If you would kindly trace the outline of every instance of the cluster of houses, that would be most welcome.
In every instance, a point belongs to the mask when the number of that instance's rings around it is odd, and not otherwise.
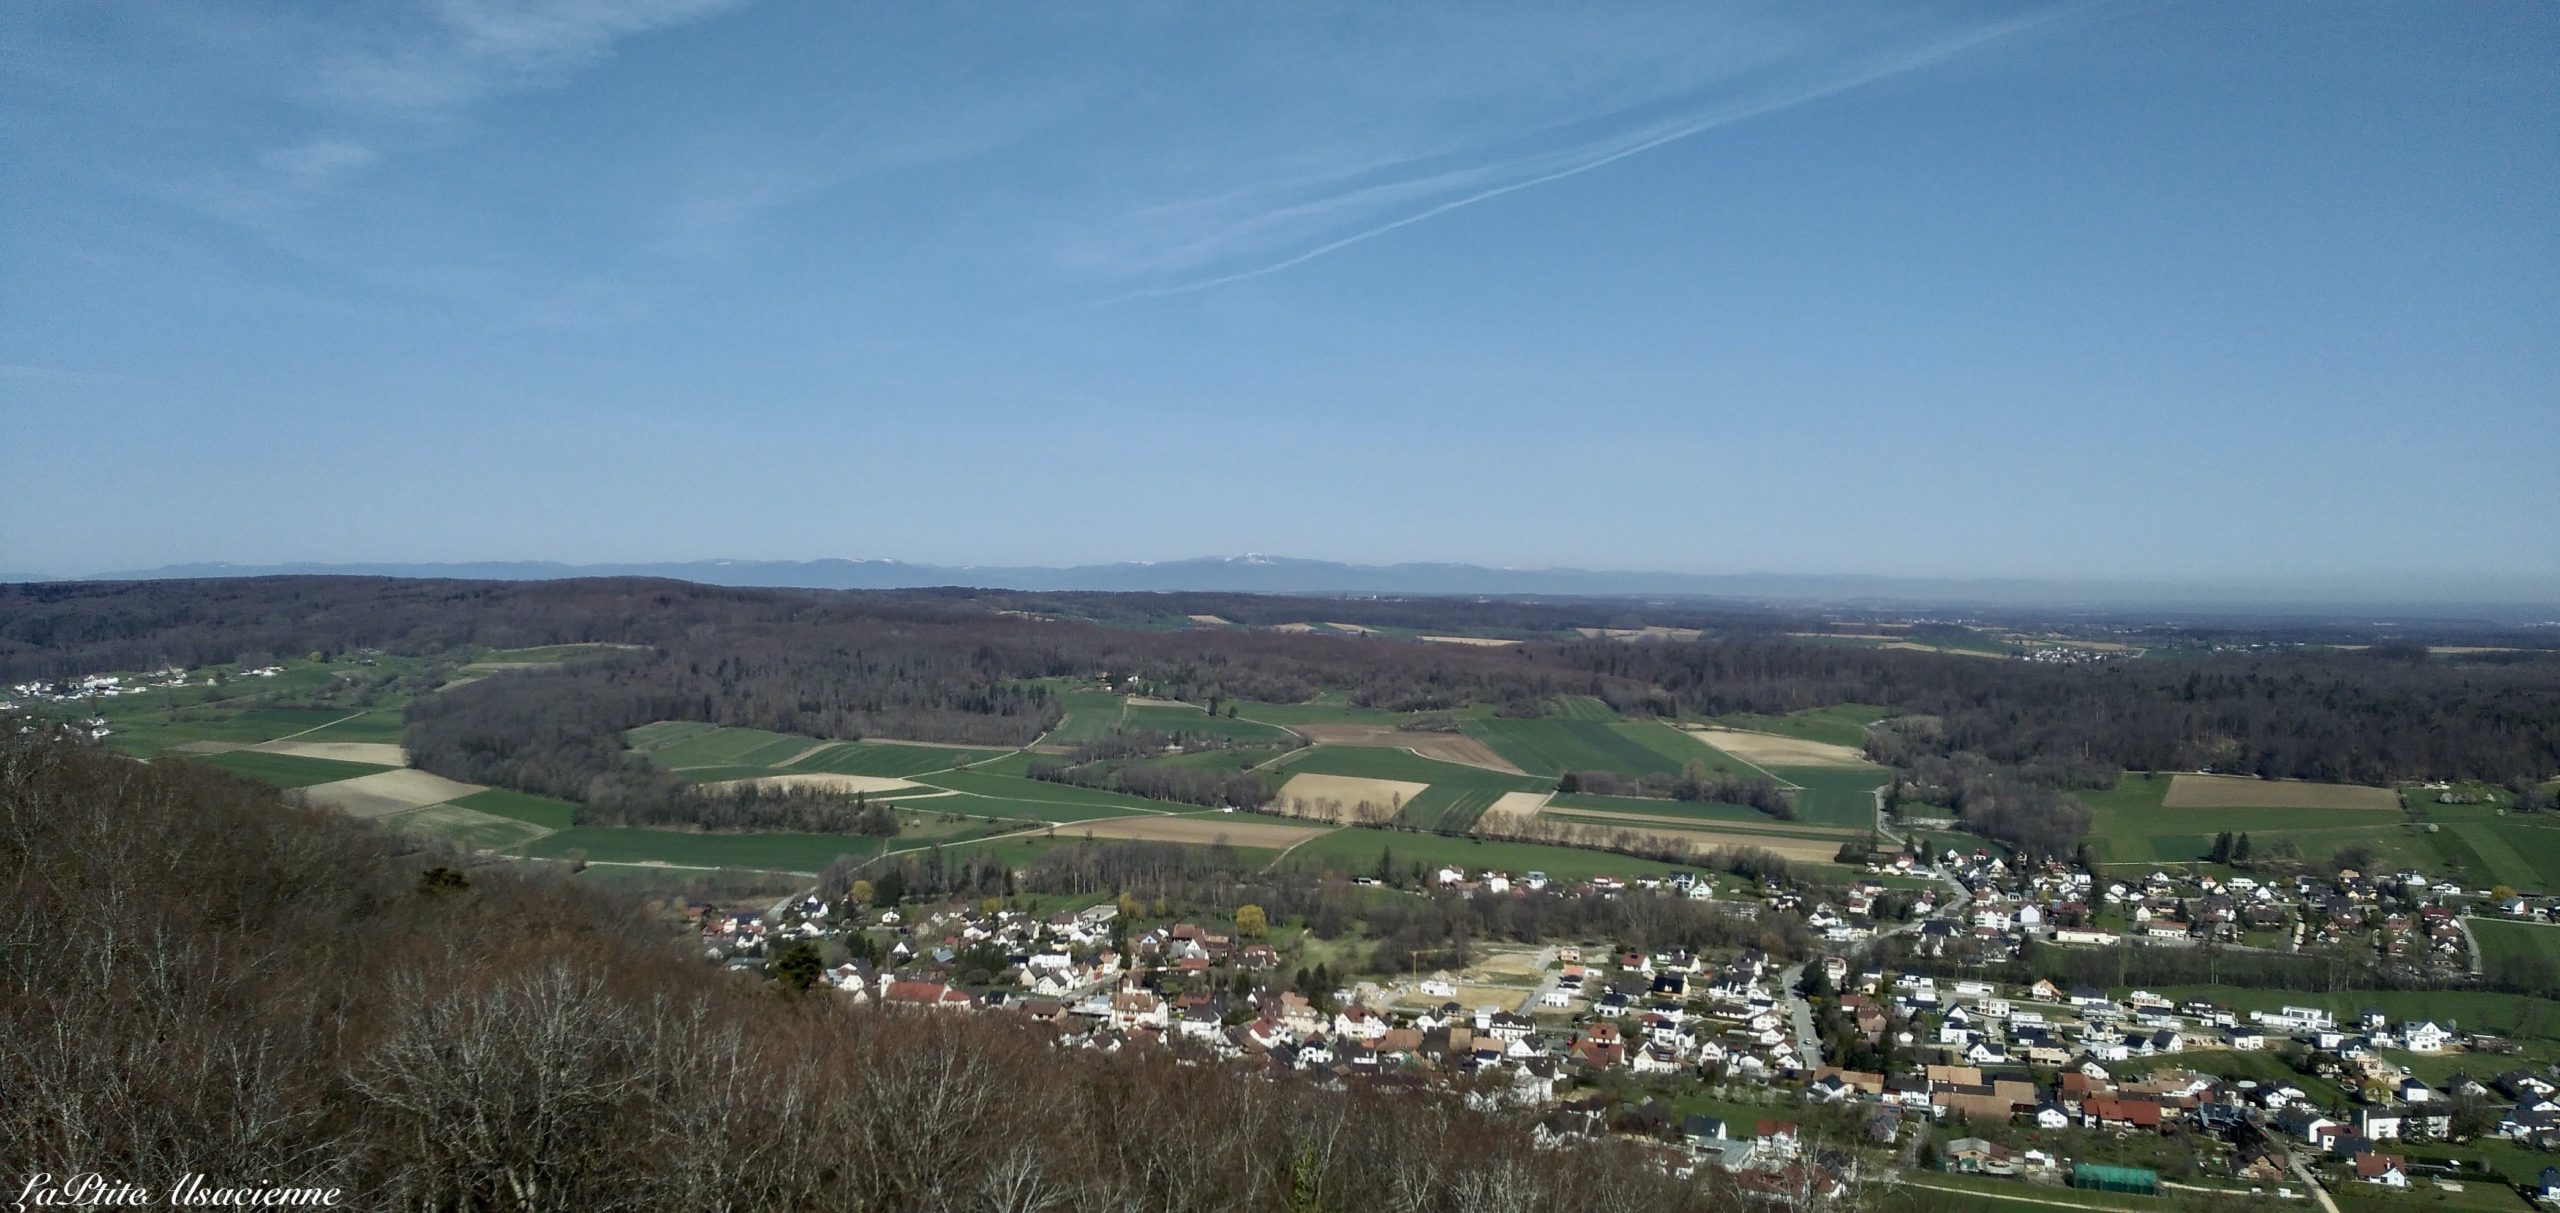
[[[180,667],[170,667],[131,677],[113,674],[94,674],[74,679],[39,680],[15,684],[9,688],[10,698],[0,700],[0,712],[15,712],[31,704],[75,705],[95,700],[142,694],[153,690],[188,686],[188,672]],[[92,740],[102,740],[114,732],[106,719],[92,715],[64,726]],[[284,673],[281,666],[266,666],[238,671],[241,677],[271,677]],[[34,732],[34,724],[21,724],[20,733]]]
[[[2281,878],[2158,870],[2138,878],[2100,876],[2061,861],[2014,866],[1981,850],[1968,855],[1951,849],[1931,859],[1902,854],[1874,870],[1901,873],[1928,872],[1954,878],[1970,895],[1963,918],[1923,923],[1917,947],[1922,955],[2014,956],[2026,942],[2099,947],[2131,943],[2170,946],[2198,944],[2284,949],[2371,944],[2379,954],[2413,968],[2458,973],[2470,964],[2469,942],[2457,919],[2462,905],[2491,898],[2490,890],[2471,893],[2408,869],[2387,873],[2344,870],[2329,878],[2304,874]],[[2507,896],[2482,908],[2511,916],[2536,917],[2551,912],[2524,896]]]
[[[1637,1131],[1673,1170],[1719,1169],[1743,1184],[1795,1190],[1843,1182],[1842,1160],[1801,1150],[1802,1130],[1783,1114],[1742,1129],[1713,1117],[1645,1118],[1594,1092],[1610,1073],[1784,1091],[1876,1147],[1910,1142],[1913,1125],[1934,1124],[1937,1158],[1947,1170],[2143,1191],[2147,1171],[2002,1144],[2028,1131],[2081,1130],[2101,1135],[2185,1133],[2217,1139],[2237,1182],[2293,1183],[2295,1157],[2324,1160],[2340,1181],[2406,1184],[2409,1170],[2390,1143],[2448,1136],[2457,1106],[2488,1106],[2480,1132],[2560,1149],[2560,1075],[2510,1063],[2491,1076],[2434,1089],[2388,1059],[2391,1054],[2500,1053],[2506,1046],[2425,1018],[2400,1021],[2373,1011],[2343,1023],[2310,1006],[2240,1014],[2210,1002],[2036,982],[2022,986],[1857,968],[1837,954],[1813,963],[1835,1011],[1820,1022],[1840,1039],[1808,1040],[1815,1019],[1772,960],[1754,950],[1723,960],[1677,951],[1558,952],[1555,968],[1515,1006],[1464,1006],[1460,981],[1438,973],[1396,996],[1367,983],[1331,990],[1289,989],[1271,947],[1186,923],[1130,930],[1111,903],[1073,912],[832,907],[811,896],[771,914],[701,909],[706,950],[742,968],[755,967],[771,941],[855,932],[878,941],[824,976],[845,998],[890,1007],[1013,1015],[1066,1045],[1107,1050],[1167,1044],[1330,1082],[1423,1086],[1464,1078],[1473,1097],[1537,1108],[1541,1141]],[[2432,947],[2436,903],[2412,907],[2408,880],[2263,881],[2168,875],[2117,881],[2062,867],[1948,853],[1933,864],[1971,895],[1942,910],[1938,892],[1892,891],[1914,913],[1916,949],[2080,940],[2093,907],[2143,925],[2173,923],[2190,938],[2234,924],[2256,931],[2280,918],[2309,934],[2354,915],[2371,930],[2403,918]],[[1875,879],[1819,895],[1770,886],[1753,905],[1791,907],[1825,937],[1853,945],[1873,933],[1886,885]],[[2279,1049],[2315,1075],[2300,1082],[2216,1078],[2158,1058]],[[1438,882],[1477,895],[1527,894],[1545,880],[1447,869]],[[1662,893],[1712,898],[1705,879],[1670,877],[1651,882]],[[1823,1064],[1825,1057],[1881,1059],[1873,1072]],[[2310,1091],[2353,1091],[2343,1106]],[[970,956],[980,971],[964,982],[957,971]],[[1594,893],[1634,887],[1594,880]]]

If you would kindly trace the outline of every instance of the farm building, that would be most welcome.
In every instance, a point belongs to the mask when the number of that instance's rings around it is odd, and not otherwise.
[[[2150,1195],[2158,1193],[2157,1173],[2148,1169],[2089,1163],[2074,1164],[2070,1178],[2070,1186],[2082,1189]]]

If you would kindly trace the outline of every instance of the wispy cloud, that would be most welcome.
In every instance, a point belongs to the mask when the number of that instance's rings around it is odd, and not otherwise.
[[[1580,175],[1733,124],[1839,95],[1980,50],[2056,18],[2068,9],[2057,8],[1944,35],[1914,47],[1892,48],[1818,69],[1791,71],[1778,81],[1727,81],[1694,90],[1691,96],[1557,127],[1457,156],[1431,156],[1371,165],[1329,176],[1146,208],[1132,215],[1133,225],[1156,232],[1156,244],[1123,246],[1115,268],[1127,275],[1192,275],[1127,291],[1104,303],[1185,294],[1274,274],[1461,209]],[[1201,269],[1258,255],[1249,265],[1201,273]]]
[[[337,57],[323,73],[327,93],[344,101],[397,112],[435,112],[465,105],[491,94],[551,84],[606,57],[619,39],[689,23],[737,6],[743,0],[541,0],[532,3],[501,0],[441,0],[430,8],[426,20],[387,36],[382,44]]]
[[[369,146],[341,138],[319,137],[301,143],[269,150],[259,156],[259,163],[287,186],[296,190],[321,189],[380,160],[380,153]]]

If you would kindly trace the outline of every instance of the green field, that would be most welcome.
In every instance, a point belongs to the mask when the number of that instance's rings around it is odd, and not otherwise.
[[[1801,789],[1793,797],[1798,821],[1813,824],[1872,828],[1876,820],[1875,789],[1889,783],[1892,774],[1882,767],[1865,766],[1859,767],[1769,767],[1770,774]]]
[[[1329,692],[1305,703],[1285,704],[1242,702],[1236,706],[1241,718],[1283,726],[1302,724],[1372,724],[1391,725],[1404,718],[1398,714],[1382,709],[1351,706],[1341,694]]]
[[[933,771],[939,771],[997,757],[1009,751],[997,748],[961,749],[882,742],[858,742],[835,745],[782,769],[786,772],[817,772],[903,778]]]
[[[379,773],[393,768],[386,766],[277,754],[244,751],[204,755],[188,755],[189,760],[215,766],[256,781],[284,788],[298,788]]]
[[[957,748],[882,741],[830,742],[815,738],[741,727],[707,726],[692,722],[661,722],[626,732],[625,742],[660,765],[696,782],[714,782],[790,773],[828,773],[901,778],[994,758],[1009,752],[1002,747]]]
[[[1093,789],[980,770],[942,772],[923,777],[919,782],[969,794],[974,802],[995,801],[1021,806],[1013,811],[988,813],[990,815],[1084,821],[1102,816],[1124,816],[1147,812],[1162,813],[1196,811],[1196,806],[1176,805],[1103,789]],[[960,798],[935,797],[911,802],[918,809],[930,811]],[[962,811],[985,812],[981,807]]]
[[[1864,746],[1867,723],[1887,717],[1889,710],[1880,706],[1864,704],[1844,704],[1775,716],[1743,713],[1715,717],[1712,722],[1730,727],[1858,748]]]
[[[537,794],[501,789],[492,789],[460,798],[450,803],[485,814],[516,820],[547,829],[557,830],[570,828],[574,823],[573,816],[577,806],[571,802]]]
[[[1622,719],[1619,713],[1597,697],[1584,695],[1566,695],[1558,698],[1554,715],[1565,719],[1591,721],[1616,721]]]
[[[544,828],[518,819],[481,812],[451,802],[412,809],[382,819],[396,828],[421,831],[491,850],[506,850],[540,837],[545,833]]]
[[[1453,833],[1464,833],[1471,829],[1487,808],[1505,792],[1499,787],[1465,787],[1443,784],[1432,786],[1403,806],[1395,823],[1418,830]]]
[[[1240,741],[1285,744],[1295,740],[1294,736],[1278,726],[1240,717],[1210,716],[1204,711],[1188,707],[1144,706],[1132,704],[1126,708],[1121,727],[1128,732],[1154,732],[1177,735],[1202,735],[1235,739]]]
[[[1388,779],[1443,785],[1525,791],[1550,790],[1553,781],[1424,758],[1408,751],[1375,747],[1320,745],[1305,748],[1269,768],[1280,777],[1296,773],[1313,773]]]
[[[159,711],[129,698],[97,709],[114,731],[105,744],[121,752],[148,757],[187,742],[203,740],[253,744],[285,738],[344,718],[349,712],[332,708],[251,707],[212,703]]]
[[[1632,776],[1680,774],[1693,761],[1715,769],[1724,756],[1675,729],[1657,722],[1634,722],[1609,719],[1510,718],[1486,717],[1465,722],[1464,730],[1528,773],[1553,779],[1569,771],[1603,770]]]
[[[2495,805],[2418,805],[2418,819],[2370,810],[2315,808],[2167,808],[2163,803],[2170,776],[2126,773],[2114,789],[2074,793],[2092,811],[2091,848],[2103,862],[2127,866],[2184,863],[2204,859],[2216,832],[2248,833],[2254,855],[2269,855],[2271,848],[2289,842],[2306,863],[2320,864],[2348,846],[2371,847],[2377,868],[2409,867],[2436,877],[2458,877],[2464,886],[2482,888],[2497,884],[2533,891],[2560,889],[2560,825],[2545,825],[2528,816],[2502,814]]]
[[[818,739],[746,728],[717,726],[706,729],[665,729],[653,724],[626,734],[626,742],[644,750],[659,765],[676,770],[711,767],[769,767],[823,743]]]
[[[1061,694],[1064,713],[1058,726],[1042,739],[1048,744],[1071,745],[1102,739],[1119,728],[1125,705],[1125,699],[1117,693],[1097,690],[1069,690]]]
[[[2560,969],[2560,926],[2502,920],[2475,915],[2469,921],[2469,926],[2479,946],[2484,964],[2494,971],[2523,962],[2534,961]]]
[[[617,827],[576,827],[549,834],[526,845],[520,853],[533,857],[564,858],[578,851],[593,862],[652,863],[692,867],[739,867],[816,874],[840,854],[868,858],[881,852],[883,840],[851,836],[778,833],[756,834],[701,834]]]
[[[400,743],[403,730],[403,713],[397,707],[365,712],[298,735],[296,741],[329,742]]]
[[[1056,834],[1038,834],[970,844],[952,854],[959,856],[996,858],[1011,867],[1022,867],[1053,852],[1091,845],[1100,846],[1115,845],[1106,841],[1093,841],[1074,836],[1062,827]],[[1271,848],[1226,847],[1249,867],[1257,868],[1268,863],[1281,853]],[[1075,904],[1091,904],[1100,899],[1090,894],[1066,899]]]
[[[474,658],[474,664],[501,663],[529,663],[554,664],[619,648],[641,646],[623,646],[597,642],[586,642],[508,649],[489,650]]]
[[[1778,819],[1747,806],[1712,802],[1694,802],[1577,793],[1556,795],[1549,803],[1551,809],[1638,813],[1661,817],[1671,821],[1708,825],[1725,822],[1765,825],[1779,824]]]

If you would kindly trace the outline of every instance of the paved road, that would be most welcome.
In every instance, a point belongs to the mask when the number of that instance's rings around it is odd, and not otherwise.
[[[1786,1001],[1793,1024],[1801,1064],[1807,1069],[1817,1068],[1821,1063],[1821,1047],[1808,1000],[1798,991],[1806,966],[1800,963],[1782,971],[1778,978],[1778,990]],[[1940,872],[1937,877],[1949,886],[1951,896],[1932,917],[1955,917],[1960,921],[1964,908],[1971,900],[1969,892],[1952,876]],[[1878,939],[1917,931],[1929,917],[1917,917],[1876,935]]]
[[[1541,974],[1540,983],[1523,1001],[1517,1009],[1518,1014],[1529,1015],[1538,1007],[1540,999],[1548,992],[1556,987],[1561,975],[1561,970],[1546,967],[1557,962],[1559,947],[1550,945],[1541,950],[1537,961]]]
[[[2457,913],[2453,920],[2464,938],[2468,956],[2470,973],[2476,977],[2484,974],[2484,965],[2479,945],[2470,925],[2468,915]]]

